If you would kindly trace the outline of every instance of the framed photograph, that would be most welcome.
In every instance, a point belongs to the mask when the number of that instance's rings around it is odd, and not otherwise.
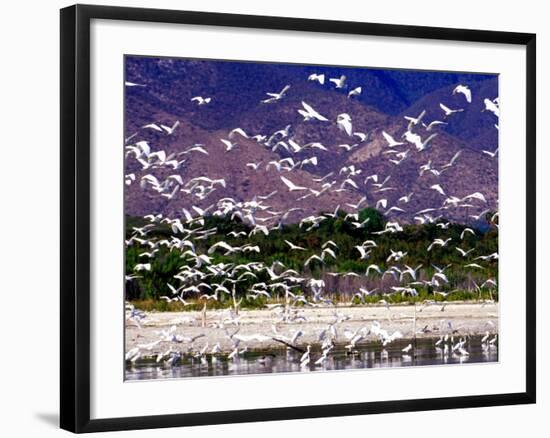
[[[535,34],[163,10],[78,5],[61,10],[61,425],[73,433],[535,403]]]

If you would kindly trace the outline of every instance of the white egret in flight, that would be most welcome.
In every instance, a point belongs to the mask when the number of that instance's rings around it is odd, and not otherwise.
[[[458,93],[460,93],[464,95],[468,103],[472,103],[472,95],[471,91],[468,86],[464,85],[459,85],[454,88],[454,89],[452,93],[454,95]]]
[[[339,78],[330,78],[329,81],[335,84],[335,88],[344,88],[346,83],[347,78],[345,77],[347,76],[343,75]]]
[[[313,73],[308,76],[308,81],[316,81],[323,85],[325,81],[325,75],[323,74],[319,74]]]

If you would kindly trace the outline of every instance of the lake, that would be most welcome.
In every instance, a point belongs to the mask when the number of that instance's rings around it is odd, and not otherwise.
[[[320,347],[312,346],[310,363],[304,367],[300,366],[301,353],[291,349],[284,348],[271,349],[267,351],[246,351],[233,360],[228,360],[226,355],[208,355],[198,358],[188,355],[183,355],[180,361],[173,366],[145,359],[126,365],[125,379],[129,381],[196,377],[240,375],[295,372],[312,372],[354,369],[399,367],[492,362],[498,362],[498,344],[491,345],[481,342],[482,336],[470,336],[464,346],[469,355],[453,352],[450,340],[446,350],[442,344],[436,347],[437,338],[425,338],[414,340],[401,339],[383,347],[380,342],[373,342],[358,344],[352,353],[344,348],[344,344],[338,345],[332,350],[325,361],[320,364],[314,364],[321,356]],[[401,350],[410,344],[414,345],[406,353]],[[455,337],[454,344],[459,341]]]

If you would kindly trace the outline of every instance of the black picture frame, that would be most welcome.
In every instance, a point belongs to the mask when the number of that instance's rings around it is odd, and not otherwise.
[[[76,433],[280,420],[463,408],[536,403],[536,233],[535,220],[536,204],[536,34],[335,21],[293,18],[102,6],[75,5],[60,10],[61,156],[61,228],[60,353],[60,427]],[[526,335],[526,357],[525,392],[408,400],[400,400],[315,406],[290,406],[282,408],[176,414],[120,418],[90,419],[90,183],[90,22],[94,19],[121,20],[299,31],[414,38],[450,41],[500,43],[526,46],[526,156],[527,160],[526,227]]]

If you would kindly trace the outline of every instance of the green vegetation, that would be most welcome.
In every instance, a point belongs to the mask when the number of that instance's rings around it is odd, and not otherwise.
[[[281,262],[288,269],[296,270],[302,277],[325,280],[325,295],[336,301],[350,301],[359,288],[378,288],[379,293],[391,291],[391,286],[403,286],[412,280],[407,274],[401,282],[390,275],[381,276],[372,270],[367,277],[364,273],[370,264],[377,264],[383,272],[393,264],[403,270],[405,265],[415,268],[421,264],[416,281],[423,283],[413,285],[419,296],[413,297],[397,293],[385,298],[389,302],[433,300],[465,300],[485,298],[499,299],[497,289],[488,287],[480,290],[476,286],[498,277],[498,260],[484,260],[475,258],[498,252],[498,228],[493,224],[485,224],[485,231],[475,229],[475,235],[467,233],[460,237],[466,226],[452,223],[447,226],[443,222],[421,225],[403,225],[402,231],[379,234],[386,227],[386,219],[376,210],[367,207],[359,213],[359,222],[371,218],[364,228],[357,228],[343,211],[322,221],[317,227],[310,229],[309,223],[300,228],[298,224],[286,225],[266,235],[260,232],[249,236],[251,228],[239,220],[212,216],[204,217],[204,225],[194,224],[185,227],[195,230],[217,229],[216,233],[204,239],[188,238],[194,243],[196,255],[208,254],[213,265],[220,263],[239,265],[256,262],[269,267],[275,262]],[[161,310],[178,310],[182,304],[158,301],[161,296],[172,296],[168,283],[177,288],[183,285],[175,276],[186,267],[208,272],[206,262],[199,266],[192,255],[182,255],[191,248],[171,249],[165,244],[156,245],[157,252],[150,258],[139,254],[152,251],[149,244],[135,240],[126,249],[126,274],[139,276],[126,282],[126,299],[140,303],[142,308]],[[258,307],[269,301],[276,302],[282,299],[282,291],[275,290],[270,300],[262,296],[254,300],[247,296],[253,284],[271,281],[265,269],[256,273],[257,278],[246,278],[236,284],[236,296],[243,299],[241,307]],[[226,255],[222,249],[207,254],[212,245],[222,240],[232,246],[257,245],[262,252],[237,252]],[[154,226],[143,238],[150,242],[169,241],[173,233],[169,225],[162,223]],[[304,262],[314,254],[321,255],[322,245],[331,239],[337,246],[335,259],[326,255],[324,263],[314,260],[305,268]],[[150,223],[141,218],[127,217],[125,237],[139,236],[133,229]],[[444,272],[449,281],[437,285],[427,284],[437,271],[433,265],[440,267],[450,265]],[[378,245],[371,249],[367,260],[361,260],[359,251],[354,247],[372,239]],[[191,292],[183,298],[192,304],[185,309],[201,309],[205,300],[198,299],[202,293]],[[209,299],[207,307],[227,307],[233,302],[230,294],[221,293],[217,302]],[[430,252],[426,249],[436,238],[452,240],[445,247],[434,246]],[[386,261],[391,251],[404,251],[407,255],[398,261]],[[209,284],[222,282],[224,277],[212,274],[204,281]],[[151,270],[134,272],[137,263],[151,263]],[[310,291],[305,283],[293,293],[309,295]],[[304,251],[290,249],[285,240],[302,247]],[[465,258],[456,250],[457,246],[466,251],[473,249]],[[374,295],[366,298],[366,302],[377,302],[382,297]],[[247,232],[246,236],[232,237],[227,234],[231,232]],[[483,268],[465,267],[470,263],[476,263]],[[186,237],[186,232],[175,235],[180,239]],[[445,298],[433,291],[448,293]],[[340,273],[336,277],[328,273]]]

